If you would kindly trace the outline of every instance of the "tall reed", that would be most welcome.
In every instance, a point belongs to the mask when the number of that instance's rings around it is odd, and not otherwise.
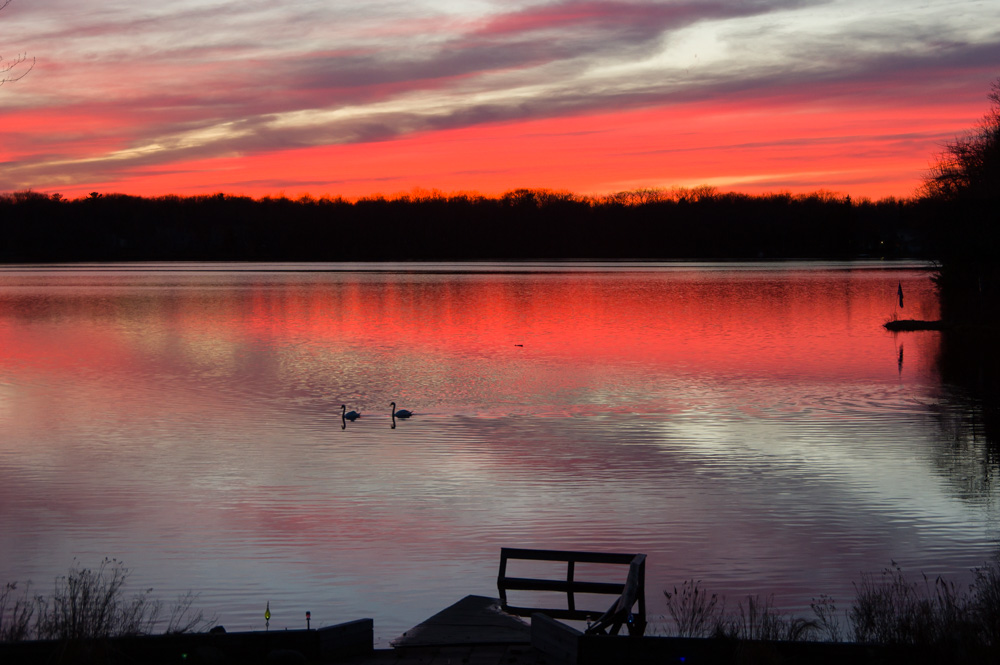
[[[18,595],[16,582],[6,583],[0,593],[0,642],[13,642],[27,639],[32,633],[32,621],[36,606],[34,599],[29,596],[30,582]]]
[[[971,646],[1000,646],[1000,552],[981,567],[975,569],[972,583],[965,589],[939,576],[932,581],[925,575],[913,582],[905,576],[900,566],[894,562],[879,575],[865,574],[856,588],[856,598],[848,615],[856,641],[869,643],[923,645],[958,643]]]
[[[675,634],[680,637],[707,637],[717,632],[724,610],[724,601],[715,594],[710,595],[700,587],[700,581],[689,580],[682,583],[681,588],[674,587],[672,592],[664,591],[668,612],[675,625]]]
[[[985,649],[1000,649],[1000,555],[999,551],[980,567],[974,569],[972,582],[965,588],[941,577],[910,579],[895,561],[879,574],[865,573],[855,585],[855,600],[842,617],[854,642],[869,644],[925,646],[950,649],[950,653],[970,653]],[[791,617],[774,608],[773,597],[748,596],[730,612],[725,611],[725,598],[705,591],[699,581],[691,580],[664,593],[668,614],[673,624],[671,634],[681,637],[716,637],[746,640],[783,641],[822,640],[840,642],[845,631],[833,598],[823,595],[811,602],[814,619]]]

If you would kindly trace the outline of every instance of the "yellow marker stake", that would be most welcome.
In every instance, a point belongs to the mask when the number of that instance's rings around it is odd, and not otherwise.
[[[269,627],[269,620],[271,615],[270,613],[269,606],[269,602],[268,600],[265,612],[265,619],[266,625],[265,623],[266,631]]]

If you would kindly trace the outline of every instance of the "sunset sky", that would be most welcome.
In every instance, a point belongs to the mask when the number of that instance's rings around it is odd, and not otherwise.
[[[534,0],[290,0],[283,2],[212,0],[15,0],[0,12],[0,54],[7,63],[23,52],[36,63],[23,79],[0,86],[0,192],[27,189],[73,197],[96,191],[145,195],[217,193],[300,196],[394,194],[419,190],[502,192],[523,186],[599,194],[638,188],[709,185],[744,192],[827,190],[872,198],[912,195],[943,144],[974,125],[988,108],[987,92],[1000,73],[1000,2],[989,1],[803,0],[538,1]]]

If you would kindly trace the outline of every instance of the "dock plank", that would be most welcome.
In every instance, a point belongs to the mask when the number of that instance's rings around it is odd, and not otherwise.
[[[376,650],[370,654],[336,661],[337,665],[554,665],[552,660],[542,653],[528,645],[511,644],[507,645],[475,645],[444,647],[419,647]]]
[[[529,644],[531,640],[529,623],[501,611],[499,599],[481,596],[469,595],[409,630],[391,643],[394,648],[421,647],[431,646]]]

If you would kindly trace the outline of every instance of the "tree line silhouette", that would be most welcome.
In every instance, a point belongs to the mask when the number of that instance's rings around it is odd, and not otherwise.
[[[769,259],[792,258],[935,257],[932,226],[921,201],[900,199],[858,200],[830,193],[749,195],[700,189],[636,190],[596,198],[536,189],[517,189],[496,197],[467,194],[415,194],[388,198],[377,196],[350,201],[340,198],[259,198],[229,195],[144,197],[97,193],[75,200],[29,191],[0,195],[0,262],[135,261],[139,260],[354,261],[569,259]]]

